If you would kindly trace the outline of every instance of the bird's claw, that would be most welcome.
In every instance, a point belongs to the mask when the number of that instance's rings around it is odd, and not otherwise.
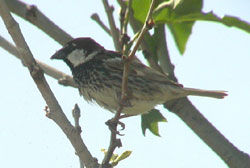
[[[124,136],[124,134],[122,134],[119,132],[125,129],[125,124],[122,122],[118,120],[114,120],[114,118],[111,119],[104,123],[107,125],[108,125],[111,132],[115,132],[117,135]],[[116,129],[119,124],[121,127],[121,129],[119,131]]]

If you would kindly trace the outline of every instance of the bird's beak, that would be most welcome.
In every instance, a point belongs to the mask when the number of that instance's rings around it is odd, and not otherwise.
[[[51,59],[62,59],[66,58],[66,54],[61,50],[57,51],[53,56],[52,54]]]

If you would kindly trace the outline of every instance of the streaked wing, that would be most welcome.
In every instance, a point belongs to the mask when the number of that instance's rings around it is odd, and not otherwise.
[[[141,77],[150,81],[153,81],[161,83],[175,86],[182,87],[182,85],[175,82],[169,79],[167,75],[161,73],[141,63],[141,62],[139,59],[135,58],[130,65],[130,71],[129,75],[133,75],[132,76],[141,78]],[[105,60],[109,63],[106,65],[108,65],[113,68],[111,69],[115,69],[118,71],[123,72],[123,65],[120,54],[115,52],[111,52],[113,53],[108,55],[114,55],[114,58],[112,59],[107,59]]]
[[[170,86],[181,87],[183,86],[170,80],[164,75],[159,72],[158,72],[151,68],[146,66],[143,64],[137,59],[135,59],[130,65],[130,71],[128,77],[128,87],[129,91],[131,91],[134,98],[137,98],[147,100],[161,99],[164,94],[164,86]],[[108,69],[110,69],[111,73],[114,74],[118,75],[119,73],[120,85],[121,87],[121,85],[123,70],[123,63],[121,58],[120,55],[116,55],[118,56],[112,58],[106,59],[104,60],[106,61],[105,66],[108,66]]]

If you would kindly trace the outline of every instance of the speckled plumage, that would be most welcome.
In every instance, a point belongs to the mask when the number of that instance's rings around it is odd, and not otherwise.
[[[80,94],[88,101],[94,101],[99,105],[112,112],[116,111],[118,107],[121,94],[121,90],[123,70],[123,63],[121,58],[121,54],[113,51],[106,50],[96,42],[90,38],[78,38],[69,42],[52,56],[52,59],[62,59],[70,67],[75,81],[79,86]],[[142,114],[147,112],[152,109],[155,105],[163,103],[170,100],[191,95],[204,96],[218,98],[222,98],[227,95],[222,91],[210,91],[188,88],[183,88],[181,84],[176,83],[170,80],[164,75],[142,64],[139,60],[135,59],[131,64],[128,79],[128,87],[129,103],[124,108],[122,112],[126,114]]]

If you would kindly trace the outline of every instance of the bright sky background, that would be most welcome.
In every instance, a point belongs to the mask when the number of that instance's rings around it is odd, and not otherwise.
[[[250,79],[249,75],[250,69],[250,34],[234,28],[229,28],[222,25],[209,22],[199,22],[195,25],[184,55],[182,57],[178,52],[170,34],[167,34],[168,44],[172,60],[175,65],[175,73],[181,83],[188,87],[225,90],[229,91],[229,96],[223,100],[212,99],[208,98],[190,97],[193,103],[209,121],[229,139],[233,144],[246,153],[250,153],[250,121],[249,101],[250,97]],[[7,52],[0,48],[0,75],[2,80],[0,90],[0,167],[12,168],[16,167],[37,168],[51,167],[60,168],[71,168],[79,167],[78,157],[74,154],[74,150],[66,137],[53,121],[45,117],[44,107],[45,103],[28,73],[27,69],[22,66],[21,62]],[[132,155],[118,166],[119,168],[132,167],[146,168],[161,167],[184,168],[188,167],[197,168],[205,167],[210,168],[223,168],[227,167],[221,159],[205,144],[175,115],[160,107],[164,116],[168,119],[168,123],[160,124],[161,138],[154,136],[148,131],[145,138],[141,132],[140,117],[135,117],[124,120],[126,127],[122,139],[123,147],[115,152],[120,153],[126,150],[133,150]],[[26,0],[27,3],[37,5],[42,12],[63,29],[74,37],[87,36],[91,37],[108,49],[114,49],[111,38],[90,19],[91,13],[98,12],[102,20],[107,21],[101,1],[94,0],[90,1],[76,0],[72,1],[64,0],[43,1],[33,0]],[[112,117],[112,114],[94,105],[87,104],[75,89],[58,85],[54,79],[46,77],[53,91],[69,119],[73,121],[71,111],[75,103],[78,103],[82,111],[81,124],[83,131],[82,136],[92,154],[100,160],[104,157],[100,149],[107,148],[109,140],[109,131],[104,122]],[[49,60],[50,56],[61,46],[35,27],[19,18],[15,17],[19,23],[32,52],[36,58],[65,72],[70,73],[68,67],[62,62]],[[246,0],[235,1],[229,0],[205,0],[203,11],[213,11],[219,15],[229,14],[250,22],[249,8],[250,1]],[[0,18],[0,34],[11,41],[11,40]]]

